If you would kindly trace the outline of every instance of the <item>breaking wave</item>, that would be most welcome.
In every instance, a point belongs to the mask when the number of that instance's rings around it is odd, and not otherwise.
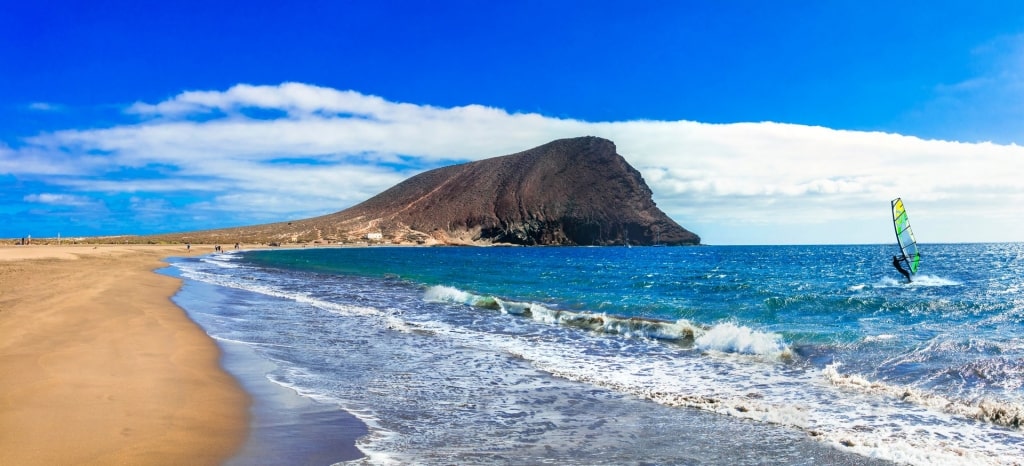
[[[1024,404],[992,399],[987,397],[972,401],[952,398],[928,392],[911,386],[891,385],[884,382],[873,381],[856,374],[843,374],[838,371],[839,363],[827,365],[823,372],[826,380],[836,387],[873,395],[883,396],[918,405],[937,411],[1006,427],[1020,429],[1024,424]]]
[[[750,355],[763,355],[781,358],[791,356],[791,351],[780,335],[772,333],[757,332],[749,328],[731,323],[721,323],[710,328],[695,340],[696,347],[705,350],[711,350],[729,353],[734,353]]]
[[[507,300],[491,296],[481,296],[449,286],[437,285],[428,288],[424,294],[424,300],[429,302],[452,303],[499,311],[503,313],[525,317],[540,322],[577,328],[607,334],[621,335],[630,338],[644,338],[671,341],[686,345],[691,345],[698,350],[765,357],[773,359],[788,358],[792,356],[792,351],[779,334],[762,332],[729,322],[708,326],[693,323],[685,319],[673,321],[635,317],[624,317],[586,311],[573,311],[556,309],[539,303]]]

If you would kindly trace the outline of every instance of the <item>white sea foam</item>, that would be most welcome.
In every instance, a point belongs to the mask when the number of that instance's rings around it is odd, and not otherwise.
[[[473,305],[477,296],[450,286],[437,285],[429,287],[424,293],[424,300],[431,302],[443,302],[460,303],[469,305]]]
[[[669,406],[690,407],[736,417],[801,428],[813,437],[842,449],[871,457],[912,464],[1001,464],[1018,453],[1013,447],[991,441],[998,433],[983,429],[964,433],[961,422],[940,411],[929,414],[927,410],[907,410],[904,400],[873,396],[865,398],[843,396],[818,381],[830,377],[817,371],[790,371],[783,365],[776,369],[740,359],[644,357],[642,361],[629,356],[598,356],[588,352],[589,343],[567,347],[554,342],[460,331],[456,332],[465,344],[501,348],[556,376],[632,394]],[[778,339],[730,324],[711,327],[708,333],[722,335],[711,340],[733,348],[758,347],[758,341],[764,344],[763,352],[770,354],[781,349]],[[851,384],[871,386],[871,382],[853,377]],[[921,426],[927,426],[927,435],[920,432]]]
[[[827,365],[823,372],[826,379],[835,386],[846,389],[852,389],[863,392],[892,398],[926,407],[936,411],[1018,429],[1024,426],[1024,405],[1016,403],[985,398],[977,401],[959,400],[928,392],[914,387],[888,384],[884,382],[872,381],[858,374],[843,374],[838,371],[839,363]]]
[[[549,310],[539,305],[535,306],[530,303],[514,302],[496,298],[495,301],[498,306],[498,308],[502,313],[516,315],[527,315],[532,316],[535,314],[538,316],[536,320],[543,321],[544,317],[552,314]],[[556,323],[553,319],[545,323]],[[536,308],[536,313],[534,312],[534,308]]]
[[[775,358],[790,357],[792,353],[779,334],[758,332],[746,327],[727,322],[713,326],[695,339],[695,345],[698,349],[750,355],[757,355]]]
[[[882,334],[878,335],[871,335],[864,337],[864,342],[872,342],[885,341],[892,340],[897,338],[897,336],[892,334]]]
[[[227,255],[222,254],[220,255],[203,256],[200,261],[220,267],[225,268],[238,268],[239,265],[230,261],[234,258]]]
[[[779,334],[758,331],[731,323],[724,323],[709,328],[696,325],[687,320],[669,321],[634,317],[630,318],[580,311],[557,310],[537,303],[511,301],[493,297],[481,296],[448,286],[433,286],[424,291],[424,300],[431,302],[447,302],[489,308],[498,307],[503,313],[528,317],[539,322],[580,328],[602,333],[622,335],[631,338],[645,338],[692,341],[700,350],[761,356],[773,359],[792,357],[792,352]]]
[[[469,293],[453,287],[431,287],[422,296],[427,301],[453,303],[498,310],[544,323],[584,328],[596,333],[573,332],[574,345],[559,341],[477,331],[434,321],[408,322],[401,314],[369,308],[369,314],[386,316],[372,322],[405,332],[412,328],[426,328],[459,347],[506,351],[555,376],[627,393],[670,406],[686,406],[736,417],[799,428],[824,443],[869,457],[911,464],[1019,464],[1021,448],[1006,437],[1016,438],[1018,430],[1005,431],[997,425],[1019,426],[1021,407],[987,400],[965,403],[907,387],[889,386],[856,374],[840,374],[837,364],[821,370],[799,368],[789,364],[765,364],[791,352],[781,336],[727,322],[707,328],[684,320],[673,322],[623,318],[594,313],[558,310],[542,304],[510,301]],[[272,285],[251,283],[226,285],[304,302],[346,316],[362,316],[357,307],[326,303],[305,295],[280,291]],[[371,426],[371,436],[360,440],[360,447],[372,455],[365,464],[383,463],[393,459],[373,446],[393,433],[374,426],[372,412],[356,414]],[[595,332],[642,337],[616,340],[647,349],[635,354],[594,351],[609,339]],[[665,338],[690,338],[702,356],[685,345],[663,345],[645,338]],[[896,339],[891,333],[885,333],[865,338],[866,342]],[[962,416],[988,422],[964,424]],[[342,403],[346,410],[359,411],[359,405]],[[511,319],[494,313],[495,318]]]
[[[897,280],[891,277],[886,276],[881,278],[880,280],[872,285],[873,288],[881,288],[896,287],[906,285],[906,280]]]
[[[560,377],[633,394],[668,406],[689,407],[757,421],[797,427],[824,442],[869,457],[913,464],[1002,464],[1019,452],[1004,444],[994,444],[985,430],[964,433],[960,422],[922,411],[908,411],[899,404],[873,398],[858,399],[838,396],[815,382],[816,372],[785,374],[744,363],[687,359],[679,362],[670,359],[646,360],[639,369],[623,370],[639,363],[627,357],[595,357],[564,348],[550,348],[542,342],[517,342],[513,340],[501,343],[511,352],[532,362],[539,368]],[[927,434],[921,432],[921,426],[927,426]]]
[[[571,311],[552,308],[539,303],[514,301],[488,296],[481,296],[448,286],[432,286],[424,292],[424,300],[430,302],[446,302],[498,310],[505,314],[523,316],[542,323],[580,328],[602,333],[617,334],[632,338],[647,338],[671,340],[692,340],[695,333],[702,330],[687,320],[672,321],[638,318],[628,318],[584,311]]]
[[[890,276],[883,277],[877,282],[871,286],[875,288],[908,287],[936,287],[959,286],[963,283],[947,278],[924,274],[918,274],[913,276],[913,280],[909,283],[904,280],[898,280]],[[852,291],[860,291],[858,290],[851,290]]]
[[[958,286],[963,283],[947,278],[932,275],[918,274],[913,277],[913,281],[909,285],[913,286],[924,287]]]
[[[212,334],[211,338],[218,341],[243,345],[251,347],[264,347],[287,348],[294,348],[294,345],[279,344],[262,342],[245,341]]]
[[[316,298],[305,293],[285,291],[271,284],[248,280],[240,280],[235,277],[204,272],[187,266],[180,267],[183,277],[220,286],[248,291],[311,305],[321,309],[340,314],[370,316],[381,316],[385,314],[377,309],[370,307],[342,304]]]

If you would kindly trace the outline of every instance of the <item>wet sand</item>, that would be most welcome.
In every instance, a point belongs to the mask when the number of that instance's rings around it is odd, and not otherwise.
[[[8,246],[0,248],[0,464],[220,464],[231,458],[244,444],[248,431],[250,398],[234,378],[219,366],[220,352],[213,340],[169,299],[181,284],[174,278],[152,272],[166,265],[160,260],[171,255],[202,254],[213,248],[194,245],[190,253],[182,246]]]

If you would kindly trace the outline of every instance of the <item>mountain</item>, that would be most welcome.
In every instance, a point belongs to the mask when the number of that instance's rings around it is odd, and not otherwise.
[[[376,241],[406,244],[631,245],[696,245],[700,237],[679,225],[658,209],[652,199],[652,193],[640,175],[617,151],[613,142],[597,137],[580,137],[554,141],[523,152],[435,169],[414,176],[351,208],[324,216],[289,222],[175,235],[159,235],[165,240],[174,238],[196,242],[355,242]]]

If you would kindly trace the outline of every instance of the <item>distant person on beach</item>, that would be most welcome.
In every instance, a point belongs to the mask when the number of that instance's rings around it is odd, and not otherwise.
[[[905,277],[908,283],[912,282],[909,272],[902,267],[901,261],[906,258],[901,258],[896,256],[892,256],[892,262],[893,266]]]
[[[188,243],[186,243],[186,248],[187,252],[190,252],[191,245],[190,242]]]

